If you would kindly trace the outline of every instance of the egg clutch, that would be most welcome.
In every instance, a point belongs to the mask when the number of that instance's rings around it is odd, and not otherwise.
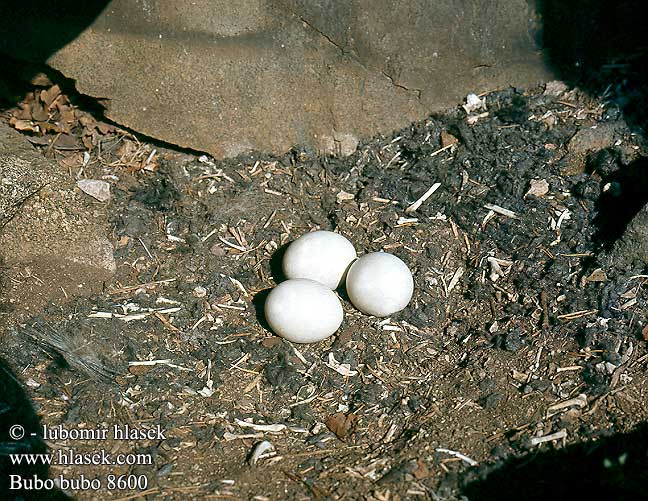
[[[265,303],[265,317],[272,330],[289,341],[300,343],[318,342],[332,335],[341,325],[343,318],[343,309],[335,290],[345,284],[348,296],[354,306],[363,313],[380,317],[388,316],[405,308],[412,298],[414,286],[412,274],[406,264],[396,256],[382,252],[369,253],[359,258],[352,243],[340,234],[327,231],[315,231],[302,236],[288,246],[282,261],[283,271],[288,280],[281,283],[270,292]]]

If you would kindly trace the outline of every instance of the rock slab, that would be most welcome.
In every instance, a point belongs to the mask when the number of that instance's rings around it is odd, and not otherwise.
[[[351,154],[360,139],[392,131],[462,101],[467,95],[509,86],[524,86],[550,78],[539,43],[539,16],[529,0],[504,0],[496,2],[443,0],[432,1],[408,0],[188,0],[113,0],[87,29],[69,43],[54,51],[46,62],[75,81],[79,91],[101,100],[110,119],[154,138],[221,157],[231,157],[253,150],[281,153],[298,144],[340,154]],[[78,29],[80,23],[66,17],[62,23],[56,16],[20,15],[21,9],[31,9],[27,3],[14,7],[14,15],[0,19],[0,51],[31,61],[42,59],[42,46],[38,51],[24,42],[24,33],[65,32],[66,23]]]
[[[608,258],[608,263],[613,266],[621,269],[626,268],[635,268],[641,270],[648,268],[648,203],[639,212],[629,223],[620,239],[615,242]]]
[[[108,226],[104,212],[105,206],[80,191],[75,181],[31,146],[25,137],[4,125],[0,125],[0,179],[10,179],[12,183],[0,191],[0,206],[3,210],[0,232],[0,287],[0,302],[22,310],[27,314],[36,313],[50,301],[95,292],[117,271],[112,246],[106,235]]]
[[[25,202],[47,184],[48,177],[51,173],[51,167],[46,159],[40,155],[36,155],[32,146],[26,141],[24,137],[7,127],[0,127],[0,229],[4,226],[17,212]]]

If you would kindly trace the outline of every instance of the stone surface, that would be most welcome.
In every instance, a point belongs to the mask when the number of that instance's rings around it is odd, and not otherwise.
[[[51,173],[51,166],[45,158],[35,152],[32,146],[19,133],[7,127],[0,127],[0,228],[6,224],[16,213],[24,202],[31,196],[38,192],[48,182],[48,178]]]
[[[613,146],[614,138],[621,132],[626,131],[627,127],[622,122],[612,122],[593,127],[581,129],[571,139],[568,144],[568,153],[562,161],[562,166],[561,170],[563,174],[571,176],[581,174],[585,172],[588,154],[597,152]]]
[[[599,125],[595,127],[585,128],[578,131],[569,142],[568,148],[570,153],[575,154],[584,154],[591,151],[598,151],[612,146],[618,130],[626,128],[622,124],[613,122]]]
[[[77,181],[77,185],[83,192],[101,202],[105,202],[109,201],[111,196],[110,189],[110,184],[106,181],[90,179],[84,179]]]
[[[12,219],[6,219],[0,231],[0,282],[6,287],[0,290],[0,303],[19,305],[27,313],[33,314],[51,300],[92,293],[100,289],[116,270],[112,246],[106,236],[107,222],[103,211],[105,206],[85,195],[76,187],[75,180],[69,177],[32,147],[25,138],[2,124],[0,128],[0,158],[11,159],[0,166],[0,177],[10,172],[12,177],[18,180],[18,192],[30,194],[26,199],[21,195],[16,197],[13,192],[0,191],[0,207],[12,207]]]
[[[47,63],[75,80],[79,91],[102,100],[109,118],[145,134],[184,147],[206,151],[217,157],[230,157],[252,150],[284,152],[298,143],[341,154],[352,153],[359,138],[390,132],[439,109],[455,105],[471,92],[480,92],[512,85],[529,85],[549,76],[537,43],[537,15],[527,0],[505,0],[498,2],[443,0],[428,2],[417,0],[243,0],[237,3],[224,0],[114,0],[81,35],[52,54]],[[0,50],[31,61],[41,57],[17,35],[0,37]],[[36,30],[39,24],[51,30],[51,16],[30,18],[30,30]],[[10,17],[0,21],[0,32],[13,30]]]
[[[621,238],[615,242],[611,252],[608,257],[608,264],[617,268],[621,269],[635,266],[639,269],[645,269],[648,265],[648,204],[646,204],[630,222],[624,232]]]

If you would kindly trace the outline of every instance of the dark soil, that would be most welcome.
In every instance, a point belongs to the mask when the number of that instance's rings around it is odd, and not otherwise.
[[[648,199],[645,139],[625,123],[615,102],[542,86],[531,90],[509,89],[485,95],[485,110],[468,114],[460,107],[365,144],[350,158],[323,157],[297,148],[283,157],[255,156],[220,162],[162,148],[155,169],[133,169],[92,161],[84,174],[91,179],[112,175],[111,229],[119,268],[114,283],[103,295],[50,305],[40,316],[5,333],[0,353],[23,382],[43,425],[76,428],[160,426],[167,434],[164,440],[46,441],[49,448],[148,454],[153,466],[51,466],[49,476],[105,478],[109,473],[147,475],[146,491],[76,491],[78,499],[132,498],[205,499],[495,499],[569,495],[573,500],[604,485],[606,499],[635,499],[644,496],[648,462],[645,430],[648,353],[644,336],[648,319],[645,265],[632,257],[613,259],[615,242]],[[295,238],[315,228],[338,231],[354,242],[359,254],[384,249],[408,263],[417,287],[409,308],[385,321],[360,314],[344,297],[345,321],[334,338],[312,345],[292,345],[268,332],[262,313],[264,296],[281,279],[278,269],[282,249]],[[248,465],[254,445],[265,439],[273,444],[274,453]],[[404,211],[437,181],[442,186],[414,212]],[[247,427],[245,423],[281,425],[276,433]]]

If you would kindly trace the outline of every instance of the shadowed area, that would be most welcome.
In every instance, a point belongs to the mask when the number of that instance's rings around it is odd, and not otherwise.
[[[0,21],[0,62],[4,68],[0,79],[0,107],[10,107],[23,98],[25,87],[20,81],[31,81],[37,73],[41,71],[50,56],[73,40],[92,23],[110,2],[110,0],[37,0],[29,2],[7,2],[1,10]]]
[[[541,38],[547,62],[561,78],[571,85],[576,85],[594,95],[601,96],[610,103],[608,112],[624,117],[636,133],[644,134],[648,119],[648,44],[645,33],[645,26],[648,19],[648,4],[639,0],[623,0],[612,3],[601,0],[576,0],[568,3],[558,0],[536,0],[537,8],[542,18]],[[596,205],[598,213],[596,221],[599,228],[595,238],[604,249],[610,249],[621,236],[634,217],[648,201],[648,173],[646,160],[640,159],[626,166],[622,159],[616,157],[611,148],[588,159],[588,175],[600,176],[602,191]]]
[[[537,0],[537,8],[542,18],[542,43],[547,61],[563,80],[597,94],[605,93],[625,112],[625,117],[644,127],[648,116],[647,104],[648,50],[645,28],[648,17],[648,3],[638,0],[622,0],[615,2],[600,0],[575,0],[568,2],[560,0]]]
[[[110,0],[37,0],[28,2],[12,2],[10,7],[4,6],[3,14],[0,18],[0,51],[15,58],[25,59],[34,62],[46,62],[49,56],[76,38],[82,31],[88,27],[110,2]]]
[[[599,198],[597,202],[597,208],[598,212],[596,222],[599,228],[596,238],[603,247],[609,249],[624,233],[628,225],[648,201],[648,162],[644,157],[626,166],[621,166],[603,180],[606,189]]]
[[[40,421],[28,397],[22,388],[22,384],[4,360],[0,359],[0,429],[0,498],[5,500],[22,499],[64,500],[69,498],[58,490],[44,490],[28,491],[12,488],[12,475],[16,487],[17,477],[31,480],[35,478],[43,480],[48,478],[49,468],[43,464],[29,465],[14,465],[10,454],[41,454],[47,452],[47,448],[41,437],[41,426]],[[16,438],[24,433],[24,438]]]
[[[616,434],[594,441],[583,442],[563,449],[531,454],[506,461],[501,465],[468,474],[464,480],[464,494],[471,500],[497,500],[518,499],[535,500],[558,499],[589,499],[626,500],[647,499],[645,487],[648,482],[648,424],[643,424],[630,433]]]

